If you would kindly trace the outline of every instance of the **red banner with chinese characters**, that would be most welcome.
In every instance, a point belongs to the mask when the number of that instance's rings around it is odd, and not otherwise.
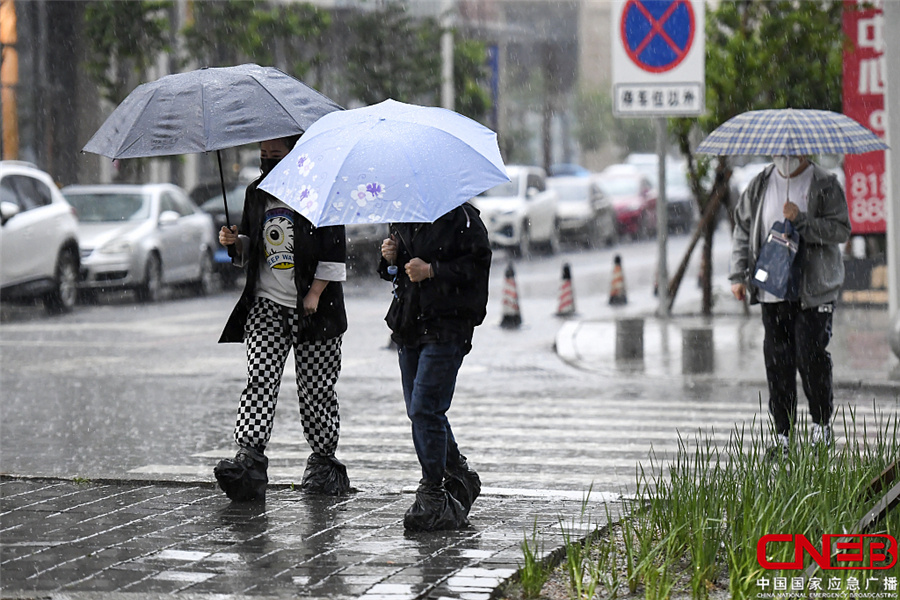
[[[886,80],[883,29],[883,17],[880,1],[844,0],[843,21],[843,30],[848,42],[845,46],[843,57],[843,113],[867,127],[884,139],[886,123],[884,100]],[[886,233],[886,196],[885,151],[877,151],[859,155],[846,155],[844,159],[846,196],[848,202],[853,234]]]

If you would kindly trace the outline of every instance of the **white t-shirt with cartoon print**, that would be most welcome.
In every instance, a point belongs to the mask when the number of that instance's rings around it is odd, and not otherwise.
[[[263,297],[285,306],[293,308],[297,306],[297,292],[294,277],[294,220],[297,214],[283,202],[270,198],[267,203],[263,227],[264,252],[262,256],[256,293],[257,297]]]

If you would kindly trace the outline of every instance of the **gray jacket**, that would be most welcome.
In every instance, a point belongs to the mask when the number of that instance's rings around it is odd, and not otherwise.
[[[801,212],[794,224],[801,237],[804,249],[800,255],[802,279],[800,289],[800,301],[803,308],[813,307],[837,300],[844,277],[844,269],[840,245],[849,239],[851,228],[847,203],[843,191],[834,175],[812,163],[813,175],[808,194],[809,205],[806,212]],[[732,283],[747,283],[751,305],[758,302],[758,291],[750,282],[751,269],[755,266],[760,250],[762,207],[770,175],[775,165],[770,165],[754,178],[739,200],[734,212],[735,223],[730,273]]]

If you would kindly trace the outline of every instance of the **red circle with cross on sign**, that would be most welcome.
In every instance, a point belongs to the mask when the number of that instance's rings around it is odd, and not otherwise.
[[[694,39],[695,21],[693,8],[689,0],[627,0],[623,9],[620,22],[621,40],[628,56],[640,69],[653,73],[662,73],[675,68],[687,57]]]

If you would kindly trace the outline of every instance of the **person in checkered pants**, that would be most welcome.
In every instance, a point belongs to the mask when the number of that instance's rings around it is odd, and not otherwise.
[[[293,348],[296,367],[299,406],[304,435],[312,450],[300,488],[307,493],[342,495],[351,490],[345,466],[335,457],[339,435],[339,406],[335,387],[341,367],[341,341],[347,325],[342,286],[346,278],[346,242],[344,226],[316,227],[292,208],[257,187],[278,161],[290,152],[299,136],[260,142],[261,176],[248,186],[240,227],[222,228],[218,238],[233,257],[234,265],[246,268],[246,285],[218,341],[246,343],[248,380],[241,395],[233,437],[239,448],[234,459],[221,460],[213,471],[220,486],[231,500],[244,501],[265,498],[268,460],[264,453],[271,435],[277,399],[285,362]]]

